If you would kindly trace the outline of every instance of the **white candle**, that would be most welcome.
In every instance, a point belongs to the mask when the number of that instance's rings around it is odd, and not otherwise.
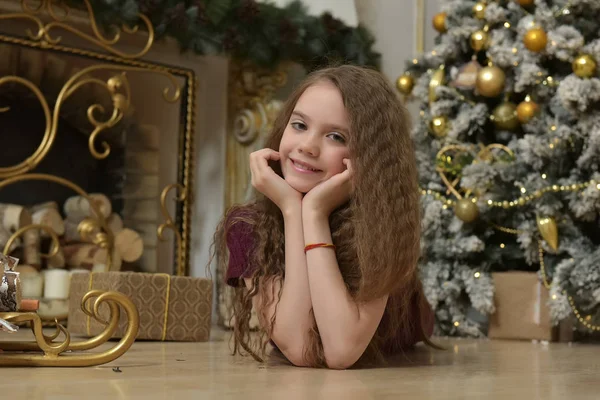
[[[27,299],[34,298],[41,298],[43,293],[44,278],[39,272],[33,273],[21,274],[20,279],[21,277],[22,296]]]
[[[66,299],[69,297],[70,283],[70,275],[69,271],[61,269],[44,270],[44,298],[49,299]]]

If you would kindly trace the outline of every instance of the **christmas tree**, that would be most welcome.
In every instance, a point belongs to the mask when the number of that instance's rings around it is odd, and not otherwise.
[[[575,315],[577,329],[588,332],[600,330],[600,84],[598,62],[600,58],[600,0],[507,0],[487,1],[445,0],[432,24],[439,34],[432,50],[411,61],[397,82],[398,91],[420,103],[420,115],[413,132],[419,166],[423,211],[422,261],[421,268],[426,295],[436,312],[436,335],[481,336],[485,333],[475,315],[494,313],[494,287],[490,272],[513,270],[536,271],[550,292],[550,313],[554,323]]]

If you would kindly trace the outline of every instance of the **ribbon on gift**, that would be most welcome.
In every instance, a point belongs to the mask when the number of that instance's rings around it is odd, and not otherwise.
[[[535,287],[535,292],[536,290],[535,297],[534,295],[535,300],[533,304],[533,320],[536,325],[540,325],[541,323],[542,301],[542,286],[541,282],[537,281]]]
[[[167,278],[167,286],[165,300],[165,311],[164,315],[161,341],[166,341],[169,307],[170,299],[171,279],[171,275],[164,273],[158,273],[153,275],[163,276]],[[88,336],[92,336],[91,333],[91,319],[90,315],[87,315],[87,322],[86,327]],[[96,272],[91,272],[88,286],[88,290],[91,291],[93,288],[93,277]]]

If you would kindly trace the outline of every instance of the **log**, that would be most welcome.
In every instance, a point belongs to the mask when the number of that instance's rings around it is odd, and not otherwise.
[[[107,265],[108,261],[108,251],[93,244],[82,243],[64,246],[63,250],[64,250],[66,265],[72,269],[85,269],[91,271],[96,265],[100,264]],[[111,270],[119,270],[122,264],[122,260],[116,248],[113,250],[111,262]]]
[[[49,202],[34,206],[30,210],[32,217],[33,223],[46,226],[52,229],[58,236],[62,236],[65,232],[65,228],[62,216],[61,216],[56,203],[54,202]],[[41,229],[41,236],[44,238],[51,236],[45,231]]]
[[[63,249],[66,265],[71,268],[81,268],[91,270],[96,263],[105,263],[107,256],[107,250],[93,244],[82,243],[80,244],[73,244],[64,246]]]
[[[74,222],[78,222],[87,217],[97,217],[86,198],[82,196],[74,196],[66,199],[64,206],[64,212],[67,218],[68,219]],[[108,197],[100,193],[89,194],[89,196],[98,208],[102,216],[106,218],[110,216],[112,212],[112,206]]]
[[[1,224],[0,226],[0,251],[3,251],[6,244],[11,236],[11,233],[5,229]],[[13,243],[10,248],[9,248],[7,253],[11,253],[21,245],[21,238],[17,238]]]
[[[78,228],[81,221],[76,222],[66,218],[63,222],[65,227],[64,238],[65,242],[69,243],[76,242],[90,242],[89,239],[85,240],[80,236]],[[113,212],[107,219],[106,221],[108,228],[115,235],[122,230],[124,226],[123,221],[119,215]],[[99,233],[100,229],[96,229],[92,232],[90,237],[93,237],[95,233]]]
[[[118,251],[123,261],[130,262],[136,261],[141,257],[144,248],[144,244],[140,235],[135,231],[129,228],[125,228],[115,236],[115,247]]]
[[[124,225],[123,220],[120,215],[116,213],[112,213],[107,220],[107,223],[108,227],[114,235],[115,235],[124,229]]]
[[[65,259],[64,253],[62,247],[60,247],[57,253],[53,256],[49,258],[48,259],[47,264],[47,268],[51,269],[60,268],[64,268],[66,264]]]
[[[31,215],[28,210],[24,207],[19,205],[9,204],[0,204],[0,220],[3,227],[10,233],[16,232],[19,228],[23,227],[32,223],[32,219]]]
[[[160,223],[156,222],[142,222],[134,220],[125,219],[124,222],[127,227],[137,232],[141,237],[144,245],[149,246],[157,246],[159,242],[157,231],[157,229]],[[167,239],[168,238],[172,237],[173,233],[170,229],[166,229],[164,235]]]
[[[35,229],[31,229],[23,234],[23,255],[24,263],[30,265],[38,267],[41,265],[41,255],[40,238],[40,234],[39,230]]]
[[[63,238],[66,243],[75,243],[83,241],[79,234],[78,229],[79,222],[74,222],[70,220],[66,219],[62,222],[64,222],[64,229],[65,229],[64,233]]]

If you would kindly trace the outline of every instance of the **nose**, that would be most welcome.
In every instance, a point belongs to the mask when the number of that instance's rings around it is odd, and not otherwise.
[[[319,144],[317,135],[313,134],[307,134],[301,143],[300,142],[299,150],[301,153],[306,154],[313,157],[318,157],[320,152]]]

